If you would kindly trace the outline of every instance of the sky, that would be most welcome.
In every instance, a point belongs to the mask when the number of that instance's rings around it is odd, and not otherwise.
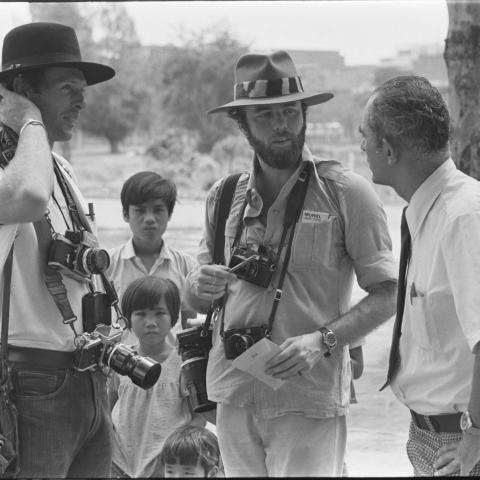
[[[382,58],[394,56],[397,51],[416,45],[435,45],[442,50],[448,29],[448,16],[446,0],[351,0],[331,1],[312,0],[302,1],[161,1],[123,2],[133,19],[142,44],[164,44],[181,42],[182,34],[218,28],[229,30],[234,37],[254,50],[291,49],[320,50],[337,50],[344,56],[347,65],[370,64],[379,64]],[[0,2],[0,39],[14,26],[30,21],[27,2]]]

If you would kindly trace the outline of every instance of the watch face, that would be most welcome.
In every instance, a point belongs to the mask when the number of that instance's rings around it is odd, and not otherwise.
[[[468,411],[466,411],[461,415],[460,424],[461,430],[464,431],[472,427],[472,423]]]
[[[325,342],[330,346],[334,346],[336,343],[336,338],[332,331],[325,334]]]

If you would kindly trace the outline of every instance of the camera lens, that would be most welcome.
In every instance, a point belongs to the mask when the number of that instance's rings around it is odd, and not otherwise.
[[[248,348],[254,344],[252,336],[247,334],[239,334],[237,333],[232,335],[229,339],[229,343],[232,350],[236,356],[238,356],[248,349]]]
[[[123,344],[117,342],[104,356],[107,360],[106,364],[116,372],[121,375],[128,375],[134,384],[144,389],[149,389],[155,384],[159,377],[161,372],[161,365],[149,358],[138,355],[135,351]]]
[[[106,250],[93,248],[89,248],[81,253],[81,258],[83,269],[86,273],[94,274],[98,274],[106,270],[110,264],[110,259],[108,254]]]

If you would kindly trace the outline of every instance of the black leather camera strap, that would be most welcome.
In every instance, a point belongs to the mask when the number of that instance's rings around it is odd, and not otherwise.
[[[219,188],[219,194],[215,205],[214,218],[214,238],[213,259],[213,263],[218,264],[225,264],[224,250],[225,244],[225,229],[226,223],[230,210],[235,190],[240,177],[242,173],[235,173],[225,178]],[[214,312],[215,312],[218,306],[218,305],[214,308],[210,308],[207,313],[202,332],[206,334],[210,326]]]
[[[0,385],[5,385],[8,380],[8,336],[9,326],[10,304],[11,282],[12,275],[13,257],[14,244],[12,244],[4,265],[4,283],[3,294],[2,313],[1,342],[0,346],[1,350],[1,355],[0,360],[1,364],[0,373]]]

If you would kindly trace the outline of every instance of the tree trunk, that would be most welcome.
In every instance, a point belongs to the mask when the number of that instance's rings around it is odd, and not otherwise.
[[[120,143],[118,140],[114,139],[108,139],[110,146],[110,153],[115,154],[120,153],[119,144]]]
[[[480,180],[480,3],[474,2],[455,2],[447,1],[449,17],[449,25],[444,54],[449,80],[449,108],[452,120],[452,157],[460,170],[475,178]]]

